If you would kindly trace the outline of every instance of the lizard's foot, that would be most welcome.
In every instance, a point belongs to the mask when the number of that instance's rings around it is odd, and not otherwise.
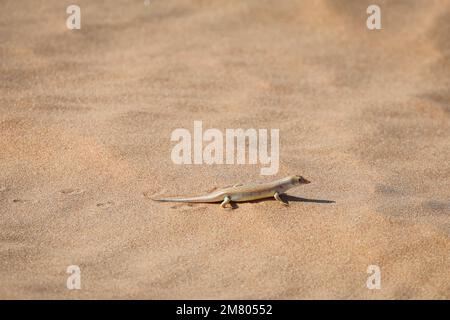
[[[225,197],[222,203],[221,202],[221,207],[224,208],[226,208],[226,205],[230,203],[231,199],[227,196],[225,196]]]
[[[282,203],[283,205],[288,206],[290,206],[288,205],[290,204],[282,199],[281,198],[279,193],[277,191],[274,195],[274,198],[278,201]]]

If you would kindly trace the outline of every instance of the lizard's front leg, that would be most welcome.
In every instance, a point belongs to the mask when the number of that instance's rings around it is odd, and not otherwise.
[[[289,203],[281,199],[280,194],[277,192],[275,192],[274,197],[277,201],[281,202],[283,205],[288,206],[289,204]]]
[[[221,207],[224,208],[225,208],[228,203],[230,203],[231,199],[230,200],[229,196],[225,196],[223,202],[221,203]]]

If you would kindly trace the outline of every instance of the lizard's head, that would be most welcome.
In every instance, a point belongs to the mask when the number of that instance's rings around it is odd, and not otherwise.
[[[292,177],[293,182],[296,184],[309,184],[310,182],[310,181],[306,179],[302,176],[298,175],[296,175]]]

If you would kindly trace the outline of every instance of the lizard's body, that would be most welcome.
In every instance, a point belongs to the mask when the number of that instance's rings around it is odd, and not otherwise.
[[[218,190],[202,196],[181,198],[172,198],[152,199],[156,201],[167,202],[211,203],[218,202],[222,202],[221,206],[224,207],[230,202],[242,202],[273,197],[284,204],[286,204],[279,196],[279,195],[296,186],[309,183],[309,181],[300,176],[291,176],[286,178],[262,184],[238,185]]]

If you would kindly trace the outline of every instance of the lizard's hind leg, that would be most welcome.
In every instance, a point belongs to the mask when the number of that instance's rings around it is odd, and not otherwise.
[[[274,195],[274,198],[278,201],[282,203],[283,205],[287,206],[290,204],[282,199],[281,198],[279,193],[277,191]]]
[[[222,203],[221,202],[221,207],[223,208],[227,207],[225,206],[230,203],[231,199],[230,200],[229,196],[225,196],[225,197]]]

